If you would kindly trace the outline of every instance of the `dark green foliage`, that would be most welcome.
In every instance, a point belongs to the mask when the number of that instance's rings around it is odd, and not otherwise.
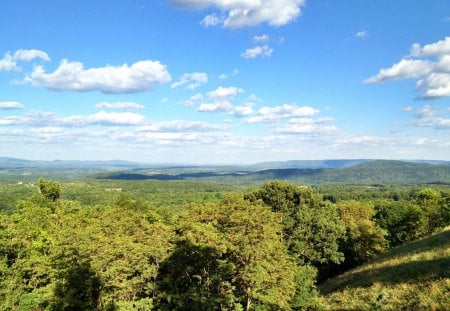
[[[187,310],[246,309],[289,309],[289,304],[295,293],[295,276],[299,272],[278,237],[281,228],[274,214],[258,204],[253,204],[238,197],[227,197],[219,205],[209,205],[201,207],[191,206],[180,216],[180,221],[176,229],[179,233],[177,247],[174,253],[162,266],[159,277],[162,281],[163,298],[160,302],[163,309]]]
[[[338,240],[344,237],[345,230],[338,216],[337,209],[327,202],[315,198],[310,188],[298,186],[294,184],[282,181],[272,181],[264,184],[261,188],[253,190],[245,195],[246,199],[253,202],[259,200],[271,208],[271,210],[279,215],[283,228],[283,233],[282,237],[291,253],[297,257],[300,263],[304,263],[321,264],[330,261],[337,263],[343,261],[343,255],[338,249]]]
[[[387,231],[388,233],[387,239],[389,240],[391,246],[396,246],[411,241],[415,240],[423,236],[427,231],[427,220],[425,212],[417,205],[411,202],[397,201],[389,202],[378,202],[375,207],[376,213],[375,218],[379,226]]]
[[[235,289],[232,285],[233,276],[232,265],[226,261],[225,256],[214,247],[203,246],[195,246],[188,242],[179,241],[174,253],[161,266],[159,272],[159,289],[162,293],[157,307],[163,310],[213,310],[223,308],[233,310],[238,301],[234,294]]]
[[[54,299],[51,305],[51,310],[96,310],[99,306],[101,289],[102,285],[100,279],[91,266],[90,259],[82,256],[78,253],[77,249],[68,248],[53,257],[53,265],[57,272],[54,293]]]

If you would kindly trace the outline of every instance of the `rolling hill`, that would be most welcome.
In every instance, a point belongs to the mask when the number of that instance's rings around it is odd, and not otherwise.
[[[327,281],[319,286],[320,290],[323,295],[323,303],[327,309],[375,310],[450,310],[450,226],[443,231],[422,239],[395,248],[377,257],[372,261]]]
[[[250,165],[229,165],[225,166],[156,164],[143,164],[117,160],[111,161],[33,161],[11,158],[0,158],[0,180],[35,180],[41,176],[61,180],[90,178],[101,179],[128,180],[184,180],[199,179],[227,181],[245,184],[260,183],[268,180],[279,179],[287,180],[299,183],[314,184],[325,182],[361,183],[367,184],[376,183],[403,184],[431,183],[450,184],[450,162],[421,160],[415,161],[369,160],[300,160],[281,162],[267,162]]]

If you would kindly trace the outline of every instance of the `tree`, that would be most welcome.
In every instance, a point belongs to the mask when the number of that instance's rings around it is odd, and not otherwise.
[[[421,207],[425,214],[427,218],[427,234],[433,233],[436,229],[444,227],[449,224],[448,220],[450,217],[446,208],[445,200],[439,191],[431,188],[422,188],[417,194],[416,203]]]
[[[60,185],[58,182],[54,181],[48,181],[43,178],[41,178],[40,177],[38,186],[40,191],[43,196],[50,200],[54,202],[60,197]]]
[[[350,268],[360,264],[368,260],[374,256],[384,251],[387,245],[387,241],[385,238],[387,231],[380,228],[372,219],[375,215],[375,211],[373,205],[369,203],[354,201],[348,201],[337,204],[339,215],[346,228],[346,239],[341,242],[341,249],[344,253],[345,257],[345,264],[346,268]]]
[[[387,238],[391,247],[403,244],[404,243],[415,240],[425,235],[427,231],[427,219],[423,210],[417,205],[412,202],[406,201],[380,201],[376,203],[375,208],[376,213],[374,218],[378,225],[388,232]]]
[[[160,308],[177,310],[181,309],[198,310],[228,309],[232,310],[260,308],[264,309],[289,309],[291,301],[295,293],[295,277],[300,272],[287,252],[279,238],[281,227],[275,214],[257,203],[251,203],[236,196],[228,196],[221,203],[202,206],[191,206],[185,209],[177,226],[177,248],[174,253],[162,266],[159,277],[164,299],[160,301]]]
[[[329,261],[337,263],[343,261],[343,255],[338,249],[339,246],[338,241],[344,237],[345,229],[340,220],[336,209],[330,202],[319,200],[315,198],[311,189],[283,181],[274,181],[265,183],[261,188],[249,191],[244,197],[251,202],[255,202],[261,200],[273,212],[278,215],[283,226],[282,234],[282,238],[290,252],[298,258],[300,264],[309,263],[316,265],[322,264]]]

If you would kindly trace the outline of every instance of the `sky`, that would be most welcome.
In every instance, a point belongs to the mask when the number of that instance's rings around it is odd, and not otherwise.
[[[124,160],[149,163],[231,164],[268,161],[336,159],[415,159],[450,160],[450,2],[446,0],[327,0],[42,0],[0,0],[0,156],[40,160]]]

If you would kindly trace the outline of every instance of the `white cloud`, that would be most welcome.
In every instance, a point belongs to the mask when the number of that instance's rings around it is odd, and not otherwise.
[[[22,104],[16,101],[7,101],[3,102],[0,102],[0,110],[10,110],[23,109],[24,107]]]
[[[60,120],[62,125],[71,126],[103,125],[104,126],[122,126],[137,125],[142,124],[145,119],[143,115],[127,112],[120,112],[122,113],[100,111],[100,112],[90,115],[85,116],[83,115],[74,115],[67,117],[65,117]]]
[[[420,97],[425,98],[436,98],[450,96],[450,36],[446,38],[434,43],[421,46],[416,43],[412,45],[410,52],[410,58],[403,59],[389,68],[381,69],[378,74],[369,78],[364,81],[366,83],[375,83],[399,79],[419,79],[416,83],[416,90],[422,91]],[[437,59],[434,61],[427,59],[416,59],[425,57]]]
[[[444,38],[444,39],[434,43],[425,45],[422,47],[417,43],[413,44],[410,52],[412,56],[416,57],[429,56],[436,56],[449,55],[450,53],[450,37],[449,37]]]
[[[207,94],[208,97],[213,100],[222,100],[231,98],[235,96],[240,93],[244,93],[243,89],[242,89],[235,87],[222,87],[222,86],[215,89],[215,90],[208,93]]]
[[[304,4],[306,0],[169,0],[176,6],[193,9],[204,9],[210,7],[216,8],[225,15],[222,17],[218,17],[215,12],[205,17],[201,23],[205,26],[212,26],[221,25],[227,28],[238,28],[252,26],[256,26],[263,23],[266,23],[272,26],[282,26],[296,19],[301,13],[301,8]]]
[[[416,89],[424,89],[423,97],[428,98],[435,98],[447,96],[450,96],[450,73],[432,73],[421,80],[417,81],[416,85]]]
[[[16,60],[15,61],[10,53],[6,53],[2,59],[0,59],[0,72],[18,71],[20,69],[18,68]]]
[[[204,19],[199,23],[202,25],[206,28],[219,25],[220,24],[223,22],[223,19],[219,18],[215,13],[205,16]]]
[[[373,146],[377,146],[380,144],[384,142],[383,138],[375,136],[363,135],[362,136],[358,136],[342,137],[344,138],[337,139],[335,143],[338,145],[354,145]]]
[[[138,131],[145,132],[203,132],[216,131],[225,128],[219,125],[210,124],[206,122],[194,121],[174,120],[172,121],[154,123],[149,125],[145,125],[138,128]]]
[[[1,60],[0,58],[0,72],[3,71],[7,72],[10,71],[20,71],[21,69],[17,64],[17,62],[29,62],[37,58],[46,61],[50,61],[48,54],[43,51],[34,49],[26,50],[21,49],[16,51],[12,56],[8,51]]]
[[[146,60],[137,62],[129,66],[126,64],[119,66],[110,66],[85,69],[82,63],[78,62],[70,62],[67,60],[62,60],[58,68],[52,73],[46,73],[42,66],[38,66],[25,78],[23,82],[36,86],[45,87],[52,90],[61,91],[75,91],[79,92],[92,91],[99,91],[105,93],[115,94],[122,93],[134,93],[152,90],[158,84],[163,84],[170,81],[171,77],[165,66],[157,61]]]
[[[14,116],[0,117],[0,125],[18,126],[18,125],[22,126],[59,127],[80,127],[100,125],[103,126],[127,126],[140,125],[145,121],[145,117],[139,114],[128,112],[109,112],[101,111],[97,113],[89,115],[71,115],[66,117],[55,115],[57,114],[46,112],[34,112],[24,116]]]
[[[306,117],[316,115],[321,111],[309,106],[299,106],[296,104],[285,104],[281,106],[269,107],[264,107],[259,109],[257,115],[246,119],[246,123],[272,123],[277,121],[281,119],[288,119],[300,117]]]
[[[411,112],[413,109],[413,107],[411,106],[406,106],[402,108],[402,111],[407,112]]]
[[[440,130],[450,129],[450,118],[446,118],[447,114],[447,111],[442,111],[437,107],[433,107],[429,105],[424,105],[416,114],[416,120],[414,123],[415,126],[420,127],[430,127],[435,129]]]
[[[220,79],[218,80],[225,80],[229,77],[228,76],[227,74],[220,74],[218,78]]]
[[[236,117],[242,117],[251,115],[254,111],[253,108],[254,104],[252,103],[247,103],[247,104],[239,106],[235,106],[231,112],[229,113],[232,115]]]
[[[258,43],[267,43],[270,39],[270,37],[268,35],[264,34],[259,36],[254,36],[252,39],[253,42]]]
[[[293,118],[288,121],[288,124],[281,127],[275,129],[275,133],[286,134],[330,134],[338,131],[337,127],[333,125],[323,125],[335,120],[332,118],[321,118],[317,119],[307,118]]]
[[[46,52],[39,50],[34,49],[26,50],[21,49],[19,50],[18,50],[14,53],[13,58],[18,61],[27,62],[29,62],[37,58],[46,61],[50,61],[50,58]]]
[[[215,101],[217,102],[209,103],[203,103],[198,107],[197,111],[200,112],[226,112],[231,111],[233,110],[233,106],[230,102],[226,101]]]
[[[396,79],[403,79],[416,78],[420,77],[429,73],[433,70],[433,65],[430,61],[424,60],[419,60],[403,59],[398,63],[389,68],[384,68],[380,70],[378,74],[369,78],[364,81],[366,83],[376,83],[383,82]]]
[[[369,35],[367,31],[365,29],[364,31],[360,31],[355,34],[355,37],[361,39],[366,39]]]
[[[268,58],[272,56],[273,51],[272,47],[271,49],[268,45],[264,45],[262,46],[257,46],[253,48],[250,48],[241,53],[241,57],[248,59],[252,59],[257,57],[260,56],[264,58]]]
[[[194,72],[192,73],[188,73],[181,76],[180,80],[176,82],[171,85],[172,88],[183,87],[191,90],[195,89],[208,82],[208,76],[206,73],[198,72]]]
[[[114,103],[107,102],[103,102],[102,103],[98,103],[95,107],[99,109],[104,109],[102,108],[111,109],[115,109],[134,110],[138,110],[146,108],[143,105],[132,102],[112,102]]]
[[[7,116],[5,117],[0,117],[0,126],[8,126],[21,125],[24,121],[25,120],[21,117],[17,116]]]
[[[199,102],[203,101],[203,95],[200,93],[198,93],[192,96],[188,99],[184,101],[178,102],[180,103],[187,107],[191,107],[196,105]]]
[[[243,106],[239,106],[235,107],[230,101],[237,95],[244,92],[244,90],[236,87],[220,87],[206,94],[210,102],[203,102],[197,109],[198,112],[226,112],[232,115],[238,116],[242,116],[242,113],[246,113],[249,108],[244,108]]]

